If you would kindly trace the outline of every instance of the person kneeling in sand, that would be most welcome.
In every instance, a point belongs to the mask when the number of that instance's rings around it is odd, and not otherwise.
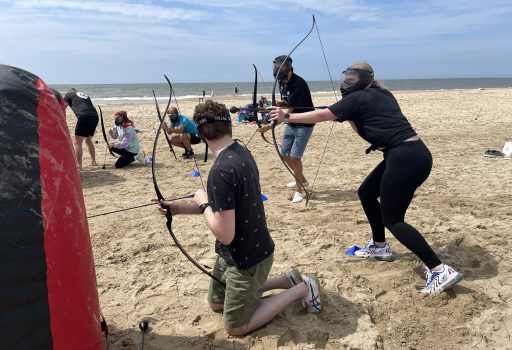
[[[115,113],[115,122],[116,128],[109,130],[109,134],[114,138],[119,138],[120,142],[109,144],[108,147],[111,151],[120,155],[115,164],[115,168],[122,168],[134,162],[140,151],[139,141],[138,136],[134,127],[134,123],[128,119],[126,111],[120,111]],[[119,127],[123,132],[116,131]]]
[[[261,195],[258,168],[250,152],[232,139],[232,127],[230,115],[225,105],[210,100],[196,106],[193,118],[201,135],[207,142],[217,158],[208,175],[207,192],[202,189],[195,192],[194,203],[181,203],[173,201],[161,201],[160,212],[165,215],[168,207],[173,214],[202,214],[216,239],[215,246],[217,257],[213,271],[214,276],[226,284],[211,279],[208,292],[208,302],[213,311],[223,311],[226,332],[231,335],[242,336],[260,328],[269,322],[287,306],[300,298],[310,314],[321,312],[320,286],[315,277],[303,276],[294,268],[289,269],[281,276],[267,279],[273,262],[274,243],[267,228],[265,213]],[[286,289],[276,295],[261,299],[262,293],[272,289]]]
[[[164,122],[163,129],[169,134],[175,134],[171,136],[171,143],[175,146],[185,148],[185,153],[181,154],[185,158],[190,158],[194,156],[194,153],[191,145],[200,143],[201,139],[196,126],[192,120],[183,115],[179,114],[177,107],[171,107],[168,112],[169,117],[171,121],[171,125],[170,127]]]

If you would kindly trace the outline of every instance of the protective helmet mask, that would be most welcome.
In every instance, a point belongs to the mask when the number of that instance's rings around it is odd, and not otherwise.
[[[280,81],[284,81],[287,77],[290,71],[293,71],[292,64],[293,61],[291,57],[285,55],[281,55],[281,56],[276,57],[273,62],[273,75],[275,80],[276,78]]]
[[[115,125],[117,126],[121,126],[123,122],[123,117],[121,116],[116,116],[115,119]]]
[[[291,66],[286,63],[282,65],[280,72],[279,69],[281,67],[281,63],[280,62],[276,62],[278,63],[275,63],[273,68],[273,72],[274,80],[277,76],[278,81],[283,81],[286,79],[291,68]]]
[[[349,67],[344,72],[343,70],[341,78],[340,91],[342,96],[346,96],[351,93],[359,90],[363,90],[369,86],[372,83],[374,75],[373,72],[369,72],[365,70],[356,68]]]

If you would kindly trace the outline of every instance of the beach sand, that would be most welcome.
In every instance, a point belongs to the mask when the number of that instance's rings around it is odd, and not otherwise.
[[[366,176],[383,159],[380,151],[365,155],[367,144],[353,132],[348,124],[326,122],[316,126],[303,159],[305,176],[313,183],[319,162],[323,159],[314,187],[314,196],[307,207],[289,202],[292,194],[285,185],[293,180],[280,161],[273,146],[266,144],[257,134],[248,145],[259,167],[262,192],[270,199],[265,204],[268,226],[276,245],[272,275],[281,274],[287,267],[296,266],[305,274],[317,274],[323,289],[323,312],[317,316],[305,313],[296,301],[266,326],[245,337],[230,337],[224,332],[222,315],[212,312],[205,301],[209,279],[184,257],[171,239],[165,226],[166,219],[153,206],[89,219],[101,308],[109,325],[111,349],[140,349],[141,336],[138,326],[140,319],[150,320],[150,328],[145,337],[145,349],[512,349],[512,244],[510,238],[512,223],[512,187],[510,183],[512,160],[483,158],[485,149],[501,149],[506,141],[512,139],[512,89],[467,90],[395,92],[402,110],[433,154],[434,164],[430,177],[418,190],[405,219],[420,231],[442,259],[464,275],[464,280],[452,289],[438,296],[424,296],[419,291],[425,283],[422,262],[386,232],[396,254],[395,262],[380,262],[349,257],[343,252],[355,244],[360,246],[370,238],[370,229],[358,199],[357,189]],[[150,167],[138,164],[124,169],[114,169],[115,159],[107,153],[105,169],[90,166],[90,158],[84,147],[84,168],[81,179],[88,215],[144,204],[155,198]],[[188,176],[195,170],[193,161],[173,158],[161,135],[156,157],[158,185],[166,198],[188,195],[201,187],[201,178]],[[212,267],[215,256],[213,237],[201,216],[174,216],[173,230],[188,253],[202,264]],[[143,149],[149,155],[153,146],[156,115],[154,105],[103,105],[102,109],[109,125],[116,110],[126,110],[136,124]],[[255,130],[254,125],[234,123],[233,136],[247,142]],[[204,183],[213,159],[203,164],[203,145],[194,149]],[[227,106],[251,103],[243,97],[215,97]],[[96,150],[98,164],[103,164],[104,143],[98,126]],[[181,112],[191,117],[197,100],[179,101]],[[315,105],[334,103],[333,95],[314,95]],[[69,109],[67,117],[72,136],[76,119]],[[279,126],[278,141],[283,131]]]

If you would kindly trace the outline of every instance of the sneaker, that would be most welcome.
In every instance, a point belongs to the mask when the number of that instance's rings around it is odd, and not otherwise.
[[[287,188],[291,188],[292,189],[296,187],[296,181],[293,181],[287,184]],[[302,184],[305,188],[309,187],[309,182],[307,181]]]
[[[303,279],[299,271],[294,267],[292,268],[290,268],[285,271],[285,275],[290,283],[291,288],[292,287],[299,284],[303,282]]]
[[[137,155],[135,157],[136,160],[143,165],[147,164],[146,163],[146,159],[144,151],[141,149]]]
[[[303,194],[299,192],[295,192],[294,196],[292,200],[292,203],[297,203],[302,202],[304,198]]]
[[[503,157],[504,155],[505,154],[497,150],[486,150],[484,153],[484,157],[494,158]]]
[[[188,150],[184,153],[183,157],[186,159],[190,159],[190,158],[194,157],[194,153],[192,150],[188,151]]]
[[[308,295],[303,300],[303,304],[307,306],[307,312],[313,314],[317,314],[321,312],[322,307],[320,297],[320,285],[318,281],[315,277],[304,276],[303,279],[304,282],[308,288]]]
[[[463,275],[457,272],[452,268],[446,264],[443,264],[444,268],[442,272],[434,272],[427,268],[425,272],[427,280],[425,286],[421,291],[422,293],[431,294],[438,294],[442,292],[448,288],[454,285],[463,279]]]
[[[389,242],[384,247],[380,247],[374,243],[373,238],[369,242],[365,243],[364,247],[354,252],[354,256],[362,258],[373,258],[377,260],[388,261],[393,261],[394,259],[392,251]]]

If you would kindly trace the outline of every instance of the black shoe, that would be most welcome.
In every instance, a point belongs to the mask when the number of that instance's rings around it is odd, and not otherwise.
[[[484,153],[484,157],[494,158],[503,157],[504,155],[505,154],[497,150],[486,150]]]
[[[194,152],[192,150],[188,151],[188,150],[184,153],[183,157],[187,159],[189,159],[193,157],[194,156]]]

